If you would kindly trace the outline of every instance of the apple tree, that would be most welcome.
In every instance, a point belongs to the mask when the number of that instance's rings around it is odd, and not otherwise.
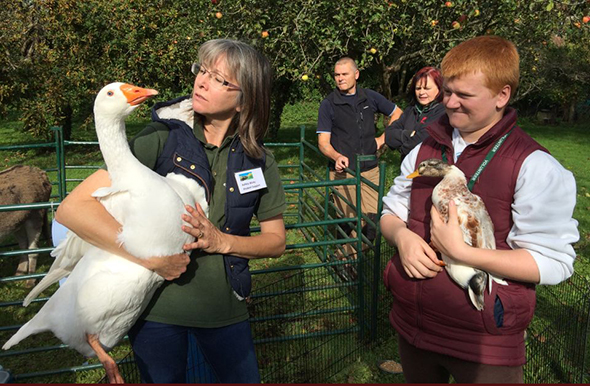
[[[237,38],[253,44],[268,56],[274,70],[272,134],[276,135],[284,104],[306,98],[320,98],[333,87],[332,74],[334,61],[345,55],[355,58],[361,69],[363,85],[376,88],[390,99],[404,94],[408,81],[416,70],[425,65],[438,66],[445,53],[460,41],[482,34],[498,34],[515,42],[522,56],[522,86],[518,98],[529,98],[540,93],[543,88],[550,88],[552,97],[564,105],[583,98],[582,91],[572,94],[571,83],[579,84],[581,90],[588,89],[582,66],[576,67],[576,53],[587,52],[588,27],[588,2],[581,0],[545,1],[505,0],[498,2],[478,0],[353,0],[346,2],[331,0],[301,0],[284,2],[276,0],[211,0],[188,3],[180,0],[19,0],[1,8],[0,45],[4,54],[0,59],[0,109],[18,109],[27,129],[42,136],[51,125],[63,125],[68,132],[73,121],[82,122],[82,128],[90,122],[92,99],[98,89],[111,81],[124,81],[157,88],[164,99],[190,92],[194,80],[189,70],[201,43],[212,38]],[[570,55],[565,63],[573,67],[558,78],[547,69],[558,68],[562,55]],[[555,43],[559,37],[565,43],[560,46]]]

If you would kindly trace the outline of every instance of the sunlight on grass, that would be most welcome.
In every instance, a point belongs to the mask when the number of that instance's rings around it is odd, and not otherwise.
[[[336,340],[328,334],[332,331],[343,331],[357,324],[355,311],[334,311],[354,306],[358,294],[343,287],[332,286],[338,282],[329,268],[282,271],[254,275],[257,297],[253,297],[251,306],[255,338],[265,340],[257,348],[262,374],[278,382],[299,382],[310,374],[320,371],[336,383],[402,383],[404,376],[387,374],[377,369],[376,362],[380,359],[398,359],[396,338],[386,318],[391,298],[384,288],[379,287],[379,343],[367,349],[360,347],[354,333],[340,334]],[[589,158],[587,148],[590,138],[589,125],[559,126],[542,126],[523,119],[521,124],[528,133],[551,152],[577,178],[578,202],[573,216],[578,220],[581,239],[575,246],[578,256],[575,267],[581,275],[590,279],[590,172],[587,167]],[[70,349],[57,349],[52,351],[0,358],[0,364],[16,373],[23,373],[82,365],[88,361]],[[306,125],[305,138],[316,145],[317,102],[304,102],[286,106],[279,136],[281,142],[299,142],[301,124]],[[55,167],[55,154],[53,148],[0,151],[0,167],[4,168],[21,163],[48,168]],[[252,261],[252,270],[265,270],[317,263],[321,260],[312,248],[288,250],[281,258]],[[66,165],[103,165],[102,157],[96,146],[68,146]],[[296,166],[281,172],[286,184],[298,181],[299,154],[296,148],[270,147],[280,165]],[[21,125],[13,121],[0,121],[0,146],[36,143],[42,143],[20,131]],[[17,305],[4,308],[0,314],[1,326],[12,326],[24,323],[34,315],[42,303],[35,303],[26,309]],[[94,383],[102,377],[102,369],[31,379],[37,382]],[[0,302],[19,302],[28,292],[21,282],[2,282],[0,286]],[[380,158],[387,163],[385,192],[399,173],[400,158],[398,153],[389,151]],[[59,345],[59,341],[48,334],[41,334],[21,342],[17,349]],[[326,162],[322,157],[306,151],[305,162],[320,175],[324,175]],[[288,190],[288,213],[295,216],[286,218],[286,224],[296,224],[298,215],[297,196]],[[544,305],[538,309],[537,329],[550,321],[542,307],[554,306],[553,300],[545,300],[546,294],[539,292]],[[14,259],[0,259],[0,273],[2,278],[13,276],[15,268]],[[288,245],[309,241],[301,231],[291,229],[288,233]],[[82,180],[95,170],[67,169],[67,179]],[[128,121],[127,129],[130,136],[140,131],[147,122],[144,118]],[[96,137],[92,130],[73,133],[76,140],[95,141]],[[40,257],[38,272],[46,272],[53,260],[45,254]],[[125,342],[113,352],[120,359],[127,354],[130,346]],[[15,330],[0,331],[0,341],[5,341]],[[13,249],[14,240],[7,239],[2,250]],[[290,336],[293,340],[277,344],[273,340]],[[70,192],[78,182],[71,180],[66,188]],[[44,296],[48,296],[57,289],[56,285],[45,291]],[[275,320],[264,318],[269,315],[283,315]],[[292,312],[305,312],[305,315],[293,316]],[[385,248],[384,253],[392,254],[394,250]],[[55,171],[49,177],[56,180]],[[322,197],[312,191],[311,196]]]

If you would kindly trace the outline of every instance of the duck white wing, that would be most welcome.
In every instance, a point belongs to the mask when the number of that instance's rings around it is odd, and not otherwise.
[[[496,246],[495,241],[493,224],[482,200],[479,196],[472,194],[464,195],[454,199],[457,208],[457,212],[460,226],[462,230],[464,240],[467,244],[477,248],[490,249],[495,249]]]
[[[483,201],[479,196],[472,194],[470,199],[465,205],[456,203],[458,208],[458,213],[460,224],[462,229],[465,242],[470,245],[478,248],[487,249],[496,249],[494,230],[493,223]],[[489,279],[488,288],[488,292],[491,293],[492,285],[492,280],[502,285],[509,285],[506,281],[488,273]]]

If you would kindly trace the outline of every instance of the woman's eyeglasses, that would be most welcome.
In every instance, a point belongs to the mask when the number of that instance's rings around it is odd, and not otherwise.
[[[231,89],[242,90],[239,86],[227,81],[223,76],[217,73],[214,73],[207,69],[199,63],[193,63],[191,68],[191,72],[196,76],[204,76],[208,74],[211,85],[218,89],[222,89],[223,87],[227,87]]]

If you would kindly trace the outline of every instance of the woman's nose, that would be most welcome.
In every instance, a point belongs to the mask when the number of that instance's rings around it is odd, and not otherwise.
[[[209,78],[208,74],[204,74],[206,75],[200,75],[196,77],[195,81],[195,85],[199,87],[199,88],[203,88],[209,85]]]

